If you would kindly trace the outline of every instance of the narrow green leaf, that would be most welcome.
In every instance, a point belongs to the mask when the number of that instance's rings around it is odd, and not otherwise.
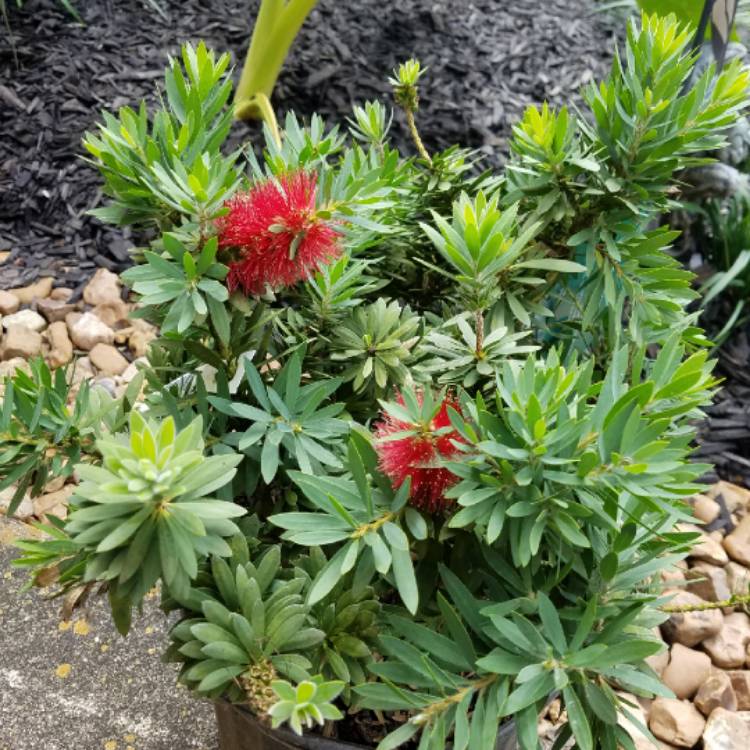
[[[572,686],[568,686],[563,689],[563,697],[566,708],[568,712],[568,718],[577,743],[580,750],[594,750],[594,745],[592,731],[582,703],[575,690]]]

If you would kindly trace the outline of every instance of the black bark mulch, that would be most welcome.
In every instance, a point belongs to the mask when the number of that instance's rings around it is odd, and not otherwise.
[[[732,333],[732,338],[718,352],[719,363],[716,375],[724,379],[724,384],[708,411],[708,419],[703,422],[699,430],[699,446],[695,457],[714,464],[717,476],[750,488],[750,324]]]
[[[230,50],[241,65],[258,0],[160,0],[164,18],[141,0],[74,0],[86,24],[76,24],[56,0],[26,0],[21,11],[9,0],[11,31],[18,62],[17,68],[9,35],[0,28],[0,251],[9,250],[11,255],[0,264],[0,289],[24,285],[41,276],[54,276],[56,284],[80,288],[99,265],[116,271],[127,265],[130,232],[104,227],[85,213],[101,201],[99,174],[82,160],[81,135],[98,121],[100,110],[136,104],[145,96],[152,101],[168,55],[176,53],[182,41],[205,39],[215,50]],[[402,60],[415,55],[430,69],[423,80],[419,123],[428,149],[459,143],[480,149],[489,164],[502,164],[510,128],[529,103],[579,101],[577,93],[583,84],[606,73],[621,25],[594,10],[594,0],[529,0],[520,3],[480,0],[462,3],[449,0],[321,0],[297,39],[274,96],[278,110],[293,109],[305,118],[316,111],[332,121],[340,121],[356,102],[389,96],[388,73]],[[702,432],[702,452],[725,478],[750,483],[750,384],[736,374],[746,369],[750,353],[746,337],[727,349],[721,366],[730,377]],[[231,140],[258,137],[258,126],[237,124]],[[397,116],[394,133],[398,145],[409,153],[412,146]]]

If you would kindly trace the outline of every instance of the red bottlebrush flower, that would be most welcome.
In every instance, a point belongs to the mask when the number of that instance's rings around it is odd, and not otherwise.
[[[457,402],[449,397],[445,397],[433,419],[427,424],[405,422],[387,413],[383,414],[383,421],[376,426],[376,435],[379,439],[375,444],[381,471],[390,478],[394,488],[398,489],[408,477],[411,481],[409,501],[413,506],[431,513],[443,512],[453,505],[453,501],[444,497],[446,491],[459,480],[445,467],[444,462],[454,457],[459,451],[452,441],[465,442],[456,431],[442,429],[450,426],[448,407],[459,410]],[[386,440],[390,435],[408,430],[412,433],[399,439]],[[420,407],[423,401],[423,395],[417,392],[416,397]],[[404,399],[400,394],[397,400],[400,406],[404,406]]]
[[[219,246],[239,249],[239,258],[230,263],[227,284],[231,292],[240,287],[246,294],[259,294],[265,291],[266,284],[273,288],[292,285],[314,273],[321,265],[337,256],[339,251],[338,242],[340,234],[317,215],[315,202],[317,174],[298,171],[258,183],[252,189],[237,194],[226,203],[229,213],[219,220]]]

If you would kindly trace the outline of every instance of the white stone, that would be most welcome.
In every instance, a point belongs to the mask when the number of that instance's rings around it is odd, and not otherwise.
[[[14,326],[23,326],[31,330],[38,332],[46,328],[47,324],[46,320],[38,313],[29,309],[24,309],[12,314],[4,316],[2,320],[2,325],[6,330]]]
[[[703,734],[703,750],[747,750],[750,746],[750,721],[747,717],[749,712],[733,712],[720,707],[711,712]]]
[[[109,304],[114,303],[120,300],[120,284],[118,276],[114,273],[104,268],[99,268],[83,290],[83,298],[86,303],[94,306],[102,304]]]
[[[85,313],[72,324],[69,329],[72,340],[75,346],[86,351],[90,350],[99,343],[110,344],[114,343],[114,331],[97,317],[91,313]]]

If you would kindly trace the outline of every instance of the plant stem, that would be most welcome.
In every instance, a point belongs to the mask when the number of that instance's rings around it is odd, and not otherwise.
[[[258,92],[253,98],[261,114],[262,118],[268,127],[272,135],[277,146],[281,148],[281,137],[277,119],[269,98],[263,92]]]
[[[471,683],[452,694],[425,707],[420,714],[413,718],[412,722],[419,724],[428,724],[433,717],[442,713],[452,706],[461,702],[468,693],[481,690],[495,682],[498,677],[496,674],[491,674]]]
[[[475,353],[478,358],[483,354],[484,332],[484,319],[482,310],[480,309],[475,312],[475,334],[476,336]]]
[[[387,512],[386,514],[371,522],[359,526],[349,537],[353,539],[359,539],[366,535],[367,533],[376,531],[386,523],[392,520],[396,517],[396,514],[392,512]]]
[[[734,606],[750,604],[750,594],[744,595],[733,596],[728,599],[717,602],[706,602],[701,604],[691,605],[666,605],[658,609],[667,613],[683,613],[695,611],[703,611],[717,609],[721,609]]]
[[[432,160],[425,147],[417,128],[413,110],[408,107],[404,108],[404,109],[409,129],[419,155],[432,167]]]
[[[262,0],[252,35],[248,51],[235,95],[234,113],[237,119],[267,118],[258,95],[263,94],[269,101],[279,74],[293,42],[305,20],[316,4],[318,0]]]

